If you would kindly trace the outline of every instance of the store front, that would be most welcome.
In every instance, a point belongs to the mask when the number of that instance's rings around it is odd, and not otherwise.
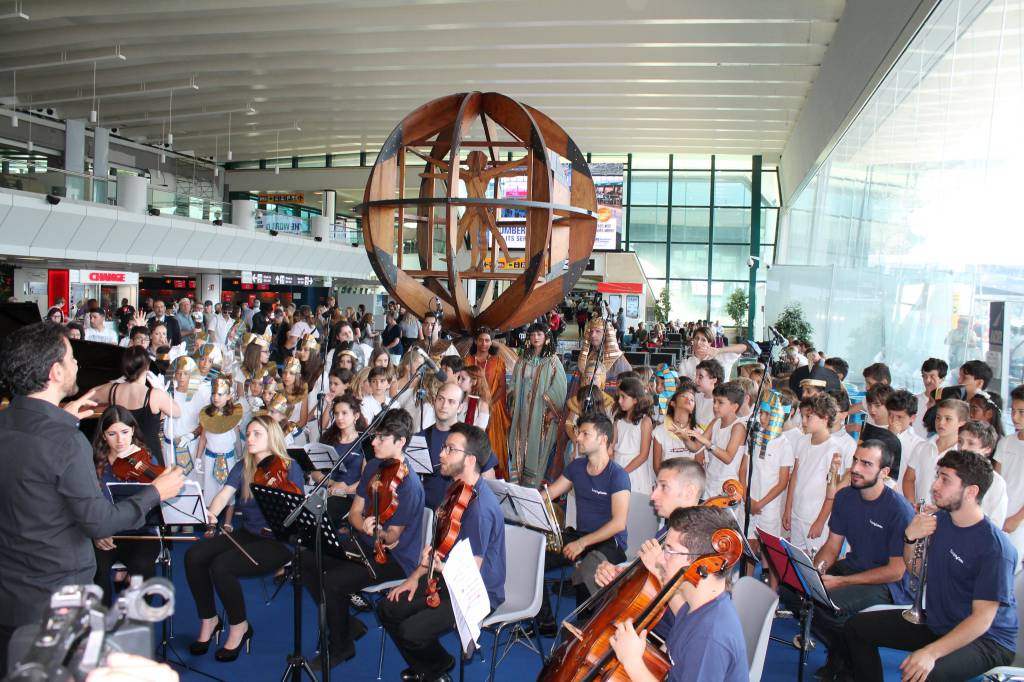
[[[68,270],[70,285],[70,305],[78,309],[94,298],[103,309],[112,312],[118,308],[122,299],[127,298],[131,303],[138,300],[140,279],[139,273],[123,271],[77,270]]]
[[[195,301],[197,282],[195,277],[179,277],[166,276],[162,277],[140,277],[139,298],[129,301],[135,306],[147,298],[160,299],[166,302],[176,301],[187,297]]]
[[[247,302],[251,305],[254,301],[260,300],[262,310],[269,310],[276,302],[285,305],[293,302],[296,306],[309,305],[314,311],[317,305],[324,303],[331,290],[326,286],[313,286],[324,282],[323,278],[310,276],[278,273],[250,272],[246,271],[237,277],[223,277],[221,301],[230,301],[236,304]]]

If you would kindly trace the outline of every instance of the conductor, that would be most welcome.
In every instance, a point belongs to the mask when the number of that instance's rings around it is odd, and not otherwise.
[[[108,537],[122,529],[143,526],[146,513],[160,502],[178,495],[185,479],[179,467],[168,470],[135,495],[114,505],[102,493],[95,474],[90,444],[78,428],[79,417],[89,415],[89,394],[61,409],[60,403],[78,390],[76,383],[78,367],[64,328],[49,321],[22,327],[6,338],[0,348],[0,382],[13,399],[7,409],[0,411],[0,495],[0,675],[7,673],[7,646],[16,627],[39,621],[52,593],[65,584],[91,584],[96,568],[92,539]]]

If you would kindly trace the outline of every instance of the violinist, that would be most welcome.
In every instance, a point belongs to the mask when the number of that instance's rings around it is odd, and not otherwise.
[[[573,583],[576,587],[576,605],[582,604],[596,586],[594,579],[597,568],[604,560],[616,564],[625,561],[627,516],[629,507],[630,479],[624,468],[612,460],[610,451],[613,429],[611,421],[602,413],[592,412],[581,417],[577,430],[576,442],[578,457],[568,464],[562,474],[548,490],[552,501],[575,489],[577,509],[577,528],[568,528],[563,532],[564,546],[561,554],[546,553],[545,570],[574,564]],[[558,633],[548,594],[545,588],[538,620],[541,634],[551,637]]]
[[[439,642],[440,637],[455,627],[455,619],[448,593],[440,576],[444,560],[427,544],[416,568],[403,584],[391,590],[378,607],[378,617],[409,665],[401,674],[402,681],[450,682],[449,673],[456,661]],[[472,488],[472,496],[461,516],[461,526],[454,539],[454,527],[444,534],[446,524],[440,520],[435,537],[444,535],[443,542],[452,546],[467,538],[487,590],[491,610],[496,609],[505,600],[504,587],[506,574],[504,518],[496,497],[481,475],[481,465],[491,454],[490,439],[482,429],[457,422],[449,431],[440,459],[441,473],[454,481],[448,495],[456,494],[467,486]],[[431,607],[429,586],[436,588],[437,605]],[[432,557],[435,563],[433,573],[427,567]],[[437,580],[436,586],[429,579],[432,573]]]
[[[666,644],[672,664],[668,677],[669,682],[703,682],[709,680],[724,682],[747,682],[750,678],[743,630],[737,613],[727,589],[727,575],[711,573],[694,585],[685,580],[669,603],[669,610],[676,616]],[[722,509],[707,507],[690,507],[675,510],[668,519],[669,530],[657,561],[660,579],[663,583],[702,555],[715,552],[711,535],[718,529],[736,525],[731,513]],[[636,633],[631,621],[627,620],[618,625],[610,643],[631,681],[638,682],[653,682],[657,679],[642,661],[647,644],[645,632]]]
[[[412,574],[417,565],[423,533],[424,490],[419,478],[408,469],[403,450],[412,435],[412,418],[402,409],[391,409],[383,416],[373,436],[373,459],[366,462],[359,480],[348,518],[357,540],[373,564],[375,580],[363,564],[323,554],[323,586],[328,623],[329,657],[332,666],[350,659],[355,655],[354,641],[366,633],[366,626],[360,620],[349,618],[349,596],[377,583],[402,579]],[[377,514],[383,512],[375,491],[387,484],[382,475],[392,461],[407,470],[394,488],[394,503],[398,507],[386,522],[378,524]],[[315,601],[319,602],[319,586],[315,573],[314,555],[308,551],[303,553],[303,582]],[[387,549],[384,564],[374,562],[375,544],[379,524],[382,540]],[[314,670],[320,669],[320,659],[315,659],[310,663]],[[350,410],[354,401],[337,399]]]
[[[230,534],[258,564],[244,555],[229,538],[219,535],[201,540],[188,550],[185,557],[186,576],[201,622],[198,637],[189,648],[193,655],[206,654],[212,637],[220,635],[225,626],[217,615],[214,597],[215,590],[226,610],[229,627],[224,647],[216,652],[216,661],[227,662],[236,660],[244,643],[247,652],[254,632],[247,620],[243,593],[239,578],[272,574],[291,559],[291,550],[274,538],[249,487],[259,476],[258,470],[267,470],[274,466],[287,466],[288,479],[301,490],[303,483],[302,469],[288,457],[281,429],[271,417],[257,414],[248,426],[243,458],[232,467],[222,488],[208,505],[208,520],[212,524],[237,493],[236,512],[242,516],[241,526]]]
[[[132,453],[156,464],[145,449],[137,423],[131,411],[118,405],[111,405],[103,412],[96,429],[93,441],[94,461],[102,492],[113,503],[107,483],[118,483],[124,481],[114,473],[114,463],[120,456]],[[114,588],[125,584],[129,575],[140,575],[147,579],[155,575],[155,562],[159,549],[159,543],[145,540],[116,540],[112,537],[93,539],[96,557],[96,570],[94,582],[103,588],[103,603],[108,606],[112,605]],[[111,584],[111,569],[115,562],[122,562],[127,570],[125,575],[121,575]],[[130,533],[136,536],[145,531]]]

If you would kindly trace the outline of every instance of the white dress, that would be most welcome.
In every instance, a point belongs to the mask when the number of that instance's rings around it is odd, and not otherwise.
[[[641,442],[641,423],[633,424],[622,418],[615,421],[616,437],[614,456],[614,461],[625,468],[639,453]],[[647,460],[629,474],[632,491],[650,495],[653,489],[654,477],[652,465],[650,459],[650,451]]]
[[[206,440],[206,450],[203,454],[203,494],[207,505],[222,488],[226,475],[237,462],[237,451],[236,446],[240,437],[236,427],[222,433],[205,432]],[[223,458],[223,467],[218,466],[217,460]]]

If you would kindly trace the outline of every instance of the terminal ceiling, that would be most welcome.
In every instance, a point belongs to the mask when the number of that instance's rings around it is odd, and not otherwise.
[[[153,143],[164,141],[170,123],[175,149],[225,159],[230,114],[233,159],[375,151],[393,126],[409,111],[435,97],[466,90],[496,90],[539,108],[560,123],[585,151],[696,154],[762,154],[773,160],[782,151],[843,11],[844,0],[465,0],[408,1],[394,0],[179,0],[171,3],[119,0],[23,0],[22,10],[30,19],[0,18],[0,99],[9,104],[15,75],[18,106],[51,106],[60,118],[85,118],[93,108],[93,74],[100,125],[118,128],[121,135]]]

